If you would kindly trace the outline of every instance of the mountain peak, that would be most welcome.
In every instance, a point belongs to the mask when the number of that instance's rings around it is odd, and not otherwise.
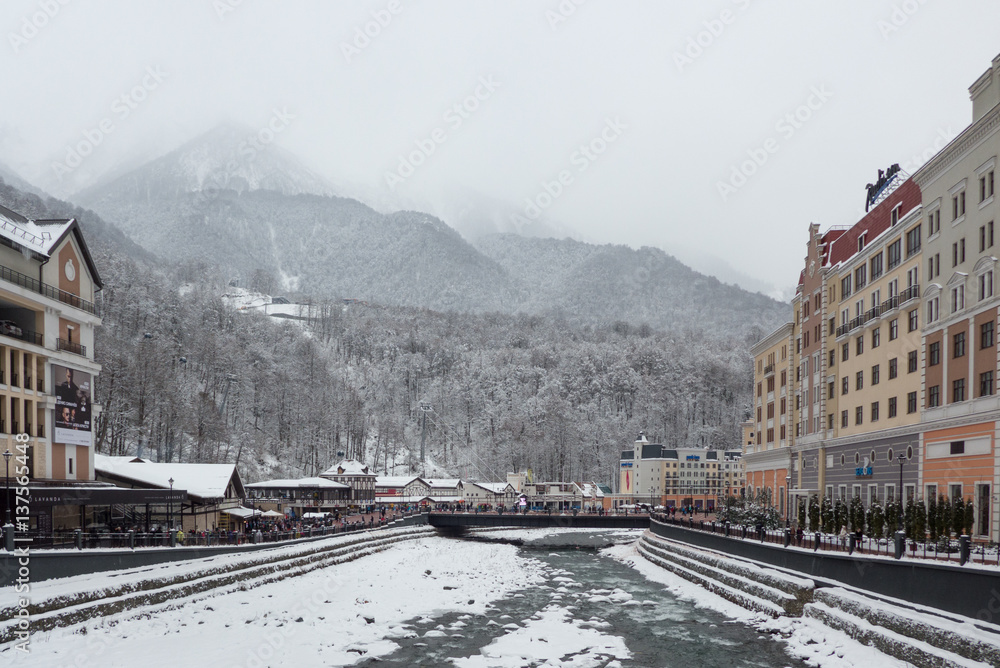
[[[95,198],[120,189],[141,193],[150,198],[210,190],[233,190],[240,193],[258,190],[272,190],[287,195],[309,194],[334,195],[335,189],[329,182],[308,168],[297,158],[275,143],[284,127],[277,111],[271,122],[256,131],[247,126],[234,122],[224,122],[212,128],[172,151],[108,183],[94,186],[80,193],[77,199],[88,204],[96,203]]]

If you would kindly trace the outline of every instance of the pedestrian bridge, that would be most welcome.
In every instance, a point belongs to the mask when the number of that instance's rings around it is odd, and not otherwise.
[[[430,512],[426,522],[434,527],[447,528],[503,527],[518,528],[576,528],[621,529],[639,528],[644,529],[649,527],[649,515],[631,515],[563,514],[531,513],[526,514],[512,513],[497,514],[489,513],[464,513]]]

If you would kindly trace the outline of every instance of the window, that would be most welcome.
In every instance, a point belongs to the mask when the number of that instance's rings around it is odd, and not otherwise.
[[[929,344],[928,349],[928,366],[937,366],[940,362],[940,342],[936,341]]]
[[[877,364],[872,367],[871,372],[871,384],[875,385],[879,384],[880,380],[880,365]]]
[[[856,407],[855,421],[855,425],[863,425],[863,407],[861,406]]]
[[[842,362],[847,362],[849,358],[849,343],[845,342],[842,346]]]
[[[73,472],[73,458],[68,458],[68,473],[72,474]]]
[[[927,302],[927,322],[932,323],[937,321],[939,316],[939,297],[934,297]]]
[[[895,340],[898,336],[898,319],[894,319],[889,322],[889,340],[891,341]]]
[[[940,229],[940,210],[936,210],[928,214],[928,237],[938,233]]]
[[[913,373],[917,371],[918,359],[918,354],[916,350],[908,352],[908,373]]]
[[[965,332],[960,332],[953,335],[953,358],[959,358],[965,355]]]
[[[828,335],[832,336],[835,332],[835,318],[830,316],[828,323]]]
[[[832,369],[835,365],[836,353],[835,349],[831,349],[829,352],[829,362],[828,366]]]
[[[828,430],[833,430],[834,428],[834,414],[828,414]]]
[[[872,332],[871,337],[872,335],[872,348],[878,348],[880,344],[880,327],[876,327]]]
[[[864,339],[863,335],[859,335],[856,339],[856,355],[862,355],[864,348]]]
[[[854,284],[855,282],[854,290],[859,290],[867,284],[867,266],[863,264],[856,269],[854,273]]]
[[[928,408],[932,408],[940,406],[940,385],[935,385],[928,388],[927,402]]]
[[[889,369],[889,379],[895,379],[898,375],[898,358],[893,358],[888,361]]]
[[[963,190],[954,195],[952,200],[953,210],[953,221],[965,215],[965,191]]]
[[[965,378],[960,379],[953,380],[953,393],[952,402],[960,402],[965,400]]]
[[[897,415],[897,397],[890,397],[888,400],[888,418],[895,418]]]
[[[980,328],[980,348],[984,349],[992,347],[994,343],[994,321],[989,321],[982,324]]]
[[[845,299],[850,296],[852,292],[851,285],[851,275],[848,275],[842,279],[841,284],[841,300]]]
[[[835,381],[829,381],[827,388],[827,399],[833,399],[835,395]]]
[[[938,252],[933,256],[928,258],[928,280],[931,280],[940,274],[940,254]]]
[[[844,409],[841,413],[841,428],[848,428],[848,411]]]
[[[883,271],[883,256],[881,252],[871,258],[870,263],[870,279],[874,281],[882,275]]]
[[[849,388],[849,380],[847,376],[842,377],[842,389],[841,394],[844,395],[848,394]]]
[[[901,205],[898,205],[894,208],[893,208],[890,214],[890,227],[894,226],[898,223],[899,217],[899,211]]]
[[[965,308],[964,300],[965,302],[965,291],[964,286],[957,286],[951,290],[951,308],[953,314]]]
[[[908,312],[908,331],[911,332],[918,330],[918,309],[914,309]]]
[[[898,239],[887,247],[887,269],[891,270],[900,264],[902,258],[901,247],[901,240]]]
[[[860,390],[863,389],[863,384],[864,372],[859,370],[856,374],[856,390]]]
[[[993,196],[994,178],[994,170],[990,170],[988,173],[983,175],[979,180],[980,190],[980,196],[979,201],[981,203]]]
[[[876,401],[871,404],[871,416],[870,421],[875,422],[879,420],[879,403],[880,402]]]
[[[978,299],[981,301],[992,297],[993,293],[993,271],[989,270],[979,275],[979,284]]]
[[[986,396],[990,396],[994,394],[994,385],[993,381],[994,373],[993,371],[986,371],[988,372],[981,373],[979,377],[980,382],[979,395],[981,397]]]
[[[921,247],[921,226],[917,225],[906,233],[906,248],[907,258],[909,258],[920,251]]]

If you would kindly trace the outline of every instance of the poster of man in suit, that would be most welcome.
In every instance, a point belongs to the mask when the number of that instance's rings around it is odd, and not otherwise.
[[[54,364],[52,366],[55,384],[56,407],[55,416],[55,442],[74,445],[91,445],[91,418],[92,374]]]

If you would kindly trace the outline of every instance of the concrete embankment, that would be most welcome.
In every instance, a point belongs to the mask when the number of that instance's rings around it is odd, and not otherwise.
[[[26,609],[32,633],[75,624],[94,618],[140,608],[147,613],[149,608],[182,604],[203,593],[220,594],[235,590],[245,590],[353,560],[382,551],[396,543],[437,535],[429,525],[354,532],[308,542],[167,563],[49,580],[31,584],[28,594],[31,603]],[[14,640],[23,615],[15,600],[3,601],[0,610],[0,644]]]
[[[920,667],[1000,666],[1000,626],[982,616],[971,618],[843,585],[835,581],[812,578],[802,573],[666,537],[647,531],[639,541],[638,552],[647,560],[685,579],[695,583],[743,607],[775,616],[801,616],[813,618],[885,653]]]

